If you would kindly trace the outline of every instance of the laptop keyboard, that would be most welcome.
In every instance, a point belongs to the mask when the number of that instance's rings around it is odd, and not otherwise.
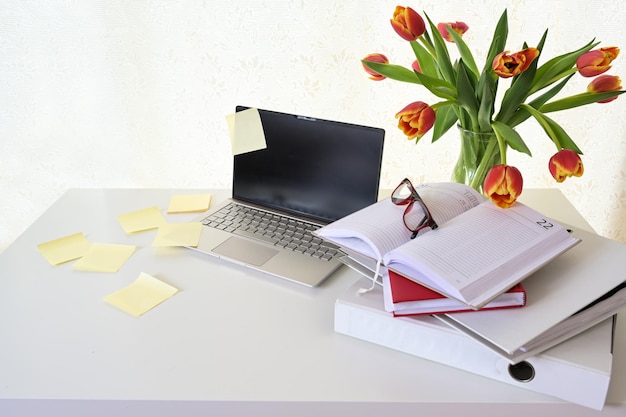
[[[217,228],[235,234],[250,237],[270,243],[276,246],[328,261],[340,254],[337,247],[309,233],[319,228],[321,226],[234,203],[230,203],[201,221],[205,226]]]

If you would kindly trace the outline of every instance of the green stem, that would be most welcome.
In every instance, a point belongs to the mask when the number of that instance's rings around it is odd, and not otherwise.
[[[491,168],[491,161],[493,158],[495,153],[498,148],[495,141],[490,141],[480,162],[478,166],[474,177],[469,185],[474,189],[478,189],[478,187],[482,182],[486,176],[487,170]]]
[[[418,38],[419,40],[429,52],[433,58],[437,59],[437,55],[432,45],[425,40],[424,36],[421,36]]]
[[[495,135],[497,140],[500,151],[500,156],[501,164],[506,165],[506,144],[503,138],[499,135],[497,131],[494,130]]]

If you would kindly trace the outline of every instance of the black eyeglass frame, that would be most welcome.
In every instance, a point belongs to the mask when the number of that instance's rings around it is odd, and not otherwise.
[[[404,178],[391,194],[391,201],[395,204],[400,206],[403,205],[407,205],[403,215],[403,223],[408,230],[412,232],[411,239],[415,238],[419,232],[429,226],[433,230],[438,228],[438,226],[425,203],[408,178]],[[416,202],[422,207],[424,214],[424,218],[420,221],[416,227],[411,227],[407,222],[407,215],[411,210]],[[399,197],[395,195],[404,185],[409,189],[410,193],[407,197]]]

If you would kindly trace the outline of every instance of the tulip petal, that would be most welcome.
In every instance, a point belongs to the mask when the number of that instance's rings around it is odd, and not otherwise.
[[[418,100],[408,105],[395,115],[398,120],[398,127],[407,137],[407,139],[411,140],[415,138],[420,138],[430,130],[434,124],[436,116],[434,110],[427,104]]]
[[[584,169],[581,158],[577,153],[570,149],[563,149],[551,157],[549,161],[549,170],[554,179],[559,183],[572,176],[579,177],[583,175]]]
[[[463,22],[457,22],[442,22],[437,24],[437,28],[442,37],[448,42],[454,43],[455,42],[448,30],[448,26],[460,36],[462,36],[469,28],[467,24]]]
[[[610,69],[612,61],[619,55],[619,48],[615,47],[606,47],[590,51],[580,55],[576,61],[576,65],[580,74],[585,77],[594,77],[603,73]]]
[[[507,50],[497,55],[494,59],[492,64],[492,68],[497,75],[502,78],[507,78],[515,76],[527,70],[535,59],[539,56],[539,50],[535,48],[527,48],[523,50],[509,55]]]
[[[408,41],[413,41],[420,37],[425,31],[425,22],[419,14],[409,7],[396,6],[391,20],[390,20],[392,27],[400,37]]]
[[[587,88],[587,92],[592,93],[600,93],[605,92],[620,91],[622,87],[621,83],[621,79],[617,76],[611,75],[600,75],[592,80],[592,81]],[[598,101],[598,103],[606,103],[617,99],[617,94],[616,96],[610,97],[603,100]]]
[[[512,206],[520,195],[523,188],[523,179],[519,170],[516,167],[500,164],[491,168],[486,177],[483,185],[484,193],[493,202],[498,206],[502,208],[508,208]]]
[[[388,64],[389,62],[386,56],[382,54],[378,53],[374,53],[366,56],[363,60],[364,61],[379,63]],[[364,64],[362,64],[365,71],[370,75],[369,79],[376,81],[380,81],[386,79],[386,77],[375,71],[370,68]]]

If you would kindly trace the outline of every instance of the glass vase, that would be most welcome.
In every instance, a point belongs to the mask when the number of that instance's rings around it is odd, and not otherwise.
[[[482,194],[484,180],[491,167],[501,163],[499,146],[494,132],[477,132],[466,129],[459,125],[457,126],[460,136],[460,154],[452,175],[452,180],[459,183],[463,183],[475,189]]]

